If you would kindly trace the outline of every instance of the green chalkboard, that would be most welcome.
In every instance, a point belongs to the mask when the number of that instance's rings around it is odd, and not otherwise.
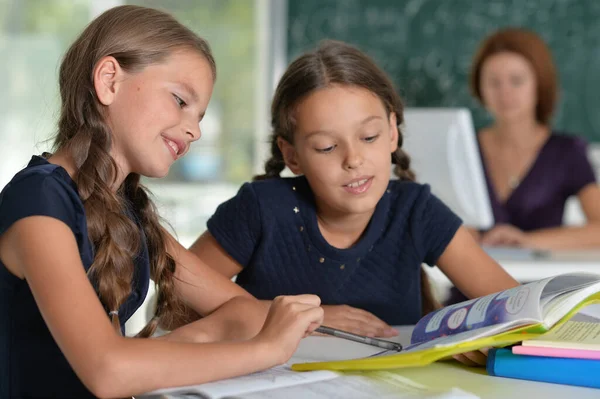
[[[489,122],[489,116],[470,95],[467,81],[471,60],[481,40],[493,31],[505,26],[522,26],[536,31],[550,46],[559,71],[560,83],[560,99],[553,121],[554,128],[587,137],[591,141],[600,142],[600,1],[595,0],[339,0],[288,0],[287,56],[290,61],[302,52],[313,48],[322,39],[329,38],[346,41],[359,47],[374,58],[392,78],[407,105],[423,107],[446,107],[467,106],[472,110],[477,129]]]

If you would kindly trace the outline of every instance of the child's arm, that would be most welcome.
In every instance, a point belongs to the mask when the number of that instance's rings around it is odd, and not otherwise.
[[[512,277],[479,246],[465,227],[461,226],[437,261],[437,265],[459,290],[469,298],[476,298],[517,286],[519,283]]]
[[[264,327],[260,334],[250,341],[235,343],[196,344],[125,338],[118,335],[113,328],[85,273],[73,233],[62,221],[44,216],[33,216],[16,221],[0,238],[0,256],[14,274],[25,278],[33,294],[39,309],[53,337],[77,375],[92,393],[100,397],[117,397],[130,396],[165,387],[195,384],[243,374],[267,368],[288,360],[303,335],[314,330],[322,319],[322,310],[318,306],[319,299],[314,296],[285,297],[275,300]],[[202,285],[199,289],[217,293],[210,285]]]
[[[397,331],[389,325],[371,313],[367,311],[346,305],[324,305],[324,324],[336,328],[362,335],[385,337],[392,337],[398,335]],[[237,262],[222,248],[214,237],[206,230],[190,248],[190,251],[198,257],[207,265],[226,278],[230,279],[242,271],[243,267]],[[262,301],[267,306],[271,301]]]
[[[470,298],[476,298],[511,288],[520,284],[509,275],[501,266],[485,253],[465,227],[461,226],[456,233],[438,260],[437,265],[459,290]],[[454,358],[464,364],[472,366],[481,366],[486,365],[487,349],[455,355]]]
[[[211,268],[226,278],[231,279],[242,271],[243,267],[229,255],[211,234],[207,229],[189,248],[189,251],[195,255]]]
[[[256,335],[262,327],[269,309],[270,304],[259,301],[238,285],[232,282],[230,277],[226,277],[209,267],[203,260],[186,249],[167,233],[168,241],[168,252],[177,262],[175,285],[177,293],[194,311],[204,317],[200,320],[177,329],[163,338],[185,340],[193,342],[211,342],[215,341],[248,339]],[[210,290],[203,289],[210,286]]]

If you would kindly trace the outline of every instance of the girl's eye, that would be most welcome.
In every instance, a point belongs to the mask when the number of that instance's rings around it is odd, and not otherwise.
[[[379,136],[379,134],[371,136],[364,138],[364,139],[366,142],[371,143],[375,141],[376,141]]]
[[[329,153],[333,151],[335,147],[336,146],[328,146],[330,147],[322,148],[317,148],[316,151],[320,153]]]
[[[178,104],[181,109],[187,105],[185,101],[183,100],[178,96],[174,94],[173,95],[173,96]]]

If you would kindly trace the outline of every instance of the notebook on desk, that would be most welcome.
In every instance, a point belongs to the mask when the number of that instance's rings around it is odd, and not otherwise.
[[[160,390],[136,397],[140,399],[179,399],[186,398],[193,399],[270,399],[275,398],[298,399],[310,398],[314,399],[347,398],[379,398],[394,399],[399,398],[424,399],[428,398],[461,399],[478,399],[478,396],[455,387],[450,389],[435,389],[415,382],[395,372],[385,371],[338,373],[330,371],[294,372],[286,364],[264,371],[238,377],[192,386]]]

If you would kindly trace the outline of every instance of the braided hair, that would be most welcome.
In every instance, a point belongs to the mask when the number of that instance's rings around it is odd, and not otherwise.
[[[290,144],[294,144],[294,132],[296,127],[295,110],[302,100],[317,90],[337,85],[363,88],[375,94],[381,101],[385,108],[388,117],[394,112],[398,126],[398,145],[396,151],[391,154],[391,163],[395,165],[393,172],[402,181],[415,181],[415,174],[410,168],[410,158],[402,148],[403,138],[401,127],[404,121],[403,114],[403,104],[389,77],[376,64],[369,56],[351,45],[339,41],[327,40],[322,42],[316,50],[303,54],[291,63],[282,77],[276,89],[271,108],[271,122],[272,134],[270,138],[271,155],[265,164],[265,173],[254,177],[254,181],[272,178],[279,178],[286,165],[281,151],[278,145],[278,138],[282,138]],[[424,315],[440,306],[435,299],[425,270],[421,269],[422,310]]]

